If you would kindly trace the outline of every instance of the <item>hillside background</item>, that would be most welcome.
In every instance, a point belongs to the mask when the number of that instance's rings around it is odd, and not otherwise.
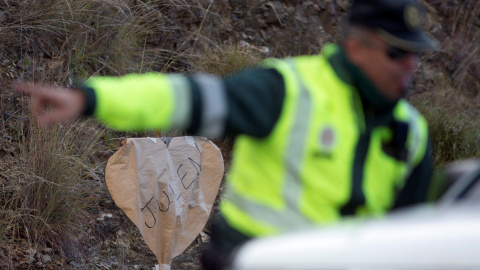
[[[339,41],[341,28],[349,0],[289,0],[279,1],[247,0],[150,0],[50,0],[10,1],[0,1],[0,122],[0,269],[152,269],[156,259],[143,242],[136,228],[114,204],[105,185],[104,174],[106,161],[120,147],[123,138],[155,135],[150,133],[123,133],[109,130],[91,119],[40,130],[30,115],[26,98],[12,93],[12,81],[23,80],[67,86],[98,75],[120,76],[127,73],[162,72],[209,72],[225,76],[268,57],[280,57],[318,53],[324,44]],[[479,157],[479,120],[480,54],[479,50],[480,2],[472,0],[424,0],[428,15],[424,26],[443,44],[440,51],[424,55],[412,82],[412,90],[408,98],[428,119],[434,146],[436,167],[440,168],[452,160]],[[198,237],[186,251],[174,260],[172,269],[199,269],[198,254],[205,238]],[[214,141],[222,150],[228,171],[232,143],[230,139]]]

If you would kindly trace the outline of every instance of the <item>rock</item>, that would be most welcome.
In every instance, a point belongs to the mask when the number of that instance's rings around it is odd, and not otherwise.
[[[41,258],[41,260],[44,264],[51,263],[52,261],[51,257],[48,255],[43,255]]]
[[[41,259],[43,255],[42,253],[38,252],[35,254],[35,257],[36,261],[41,261]]]
[[[102,244],[101,242],[93,246],[88,249],[89,257],[94,258],[98,258],[99,256],[100,251],[101,251]]]
[[[0,11],[0,23],[2,23],[2,24],[7,20],[7,16],[5,11],[1,10]]]
[[[35,259],[33,255],[28,255],[20,261],[23,263],[30,264],[34,262]]]

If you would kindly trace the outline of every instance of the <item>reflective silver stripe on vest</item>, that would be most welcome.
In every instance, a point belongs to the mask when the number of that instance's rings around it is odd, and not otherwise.
[[[175,110],[173,114],[172,123],[171,129],[185,129],[190,125],[191,121],[191,112],[192,108],[191,103],[192,103],[191,90],[188,83],[186,77],[179,75],[169,75],[170,81],[174,90],[175,100]]]
[[[287,149],[285,164],[287,165],[283,190],[283,194],[286,204],[286,208],[281,211],[276,211],[269,207],[259,204],[247,199],[233,191],[229,195],[227,199],[245,211],[254,219],[260,222],[269,224],[274,227],[282,231],[288,231],[310,227],[314,224],[301,214],[299,205],[303,187],[301,181],[301,167],[303,163],[303,159],[311,115],[312,105],[310,94],[296,70],[293,61],[288,62],[295,74],[299,85],[300,90],[299,95],[297,100],[295,117],[293,126],[291,129],[290,140]]]
[[[198,134],[210,138],[216,138],[221,136],[224,134],[228,110],[227,105],[227,100],[224,85],[220,77],[212,75],[198,74],[191,78],[198,84],[200,90],[200,94],[202,98],[202,116]]]
[[[421,133],[419,124],[417,120],[418,116],[416,111],[409,105],[408,104],[409,123],[410,121],[411,135],[413,140],[411,143],[411,147],[409,150],[407,162],[410,171],[412,170],[415,165],[414,163],[414,159],[415,155],[419,149],[421,136]]]

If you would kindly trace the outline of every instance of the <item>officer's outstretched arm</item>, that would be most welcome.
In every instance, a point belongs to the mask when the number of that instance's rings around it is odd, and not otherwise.
[[[31,109],[37,117],[40,124],[44,125],[73,120],[83,115],[93,116],[113,128],[119,130],[151,130],[176,128],[180,129],[184,128],[189,124],[191,109],[191,93],[188,81],[184,76],[153,73],[145,74],[131,74],[121,77],[93,77],[78,87],[70,89],[62,87],[45,86],[31,83],[15,83],[14,90],[32,97]]]
[[[274,69],[257,68],[236,74],[227,78],[206,74],[195,74],[188,76],[177,74],[150,73],[142,74],[131,74],[121,77],[94,77],[75,88],[71,89],[27,83],[17,83],[14,88],[18,91],[32,96],[32,109],[43,125],[72,120],[82,115],[93,116],[112,128],[125,131],[140,130],[183,130],[190,134],[212,138],[221,137],[227,134],[232,135],[244,134],[256,137],[265,137],[271,132],[281,112],[285,95],[283,77]]]

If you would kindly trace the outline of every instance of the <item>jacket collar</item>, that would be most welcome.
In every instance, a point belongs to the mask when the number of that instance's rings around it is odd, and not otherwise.
[[[343,81],[354,86],[357,89],[362,101],[365,110],[371,110],[379,112],[391,111],[395,106],[398,100],[391,100],[384,96],[365,74],[362,70],[351,62],[348,58],[343,48],[337,45],[329,44],[322,52],[328,59],[337,75]]]

